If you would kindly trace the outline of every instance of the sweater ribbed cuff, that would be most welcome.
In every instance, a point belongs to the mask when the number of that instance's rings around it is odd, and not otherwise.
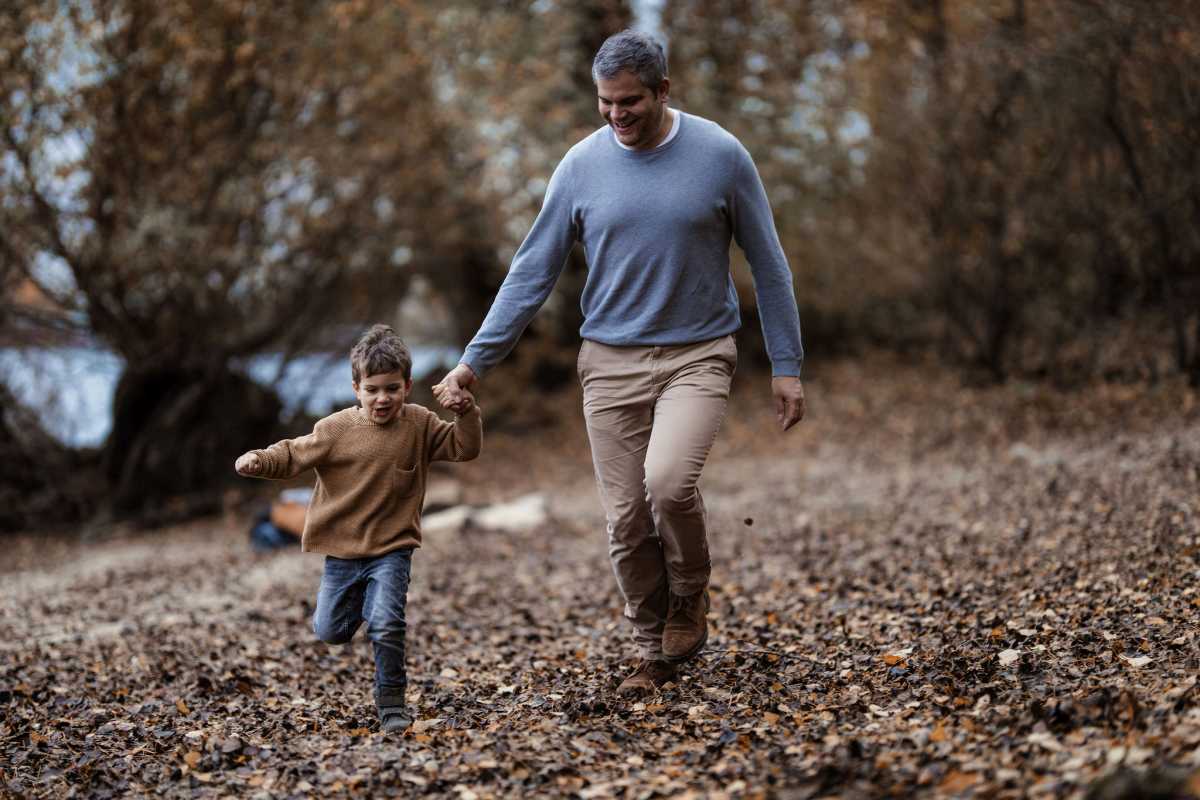
[[[275,465],[274,461],[266,450],[253,450],[252,453],[258,456],[261,465],[261,469],[259,473],[256,477],[265,478],[272,478],[274,475]]]
[[[801,374],[802,361],[798,360],[784,360],[772,363],[772,377],[794,377],[799,378]]]
[[[467,366],[474,374],[476,381],[482,378],[485,371],[482,366],[478,363],[478,360],[465,354],[458,364]]]

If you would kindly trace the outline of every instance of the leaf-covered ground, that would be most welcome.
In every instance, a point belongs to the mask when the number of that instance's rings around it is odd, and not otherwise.
[[[1078,796],[1119,767],[1129,780],[1168,776],[1200,786],[1200,400],[1182,385],[1101,385],[1065,393],[1034,385],[971,390],[928,369],[869,359],[827,367],[809,380],[810,418],[785,438],[772,433],[764,379],[740,376],[727,424],[704,478],[715,558],[709,651],[659,694],[631,701],[616,697],[614,688],[633,663],[609,565],[575,397],[552,400],[561,422],[519,436],[491,436],[479,461],[456,469],[471,502],[485,503],[536,490],[549,494],[554,521],[514,533],[470,529],[431,537],[415,561],[410,607],[410,697],[419,721],[403,738],[379,734],[369,698],[371,658],[365,641],[339,649],[315,641],[307,626],[322,560],[295,552],[254,557],[246,546],[247,518],[237,513],[183,528],[79,544],[22,537],[0,543],[0,795],[39,797],[132,795],[268,797],[362,795],[653,797]]]

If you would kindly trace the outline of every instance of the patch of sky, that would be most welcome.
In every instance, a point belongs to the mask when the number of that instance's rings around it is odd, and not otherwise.
[[[357,178],[341,178],[335,181],[334,187],[336,195],[343,200],[350,199],[358,196],[362,189],[362,181]]]
[[[803,103],[816,105],[823,101],[824,95],[822,89],[823,75],[815,62],[811,58],[804,67],[802,80],[794,86],[793,93],[797,100]]]
[[[22,173],[22,169],[19,161],[14,152],[6,152],[0,158],[0,179],[5,183],[11,183],[17,181]],[[13,207],[16,205],[15,194],[6,194],[0,195],[0,199],[5,207]]]
[[[783,162],[798,165],[804,163],[805,159],[805,152],[800,148],[789,146],[778,146],[773,149],[773,154],[776,159]]]
[[[839,17],[833,14],[822,16],[821,25],[822,31],[829,39],[836,39],[843,35],[844,27]]]
[[[84,347],[59,347],[55,348],[20,348],[0,349],[0,378],[18,401],[32,410],[46,431],[60,441],[74,447],[93,447],[102,444],[111,428],[113,392],[125,364],[118,356],[102,350]]]
[[[478,124],[478,130],[483,137],[494,142],[510,141],[513,136],[518,132],[520,124],[519,120],[515,118],[507,119],[488,119]],[[512,158],[516,157],[514,151]]]
[[[297,114],[296,122],[302,127],[312,123],[315,118],[317,110],[325,100],[326,96],[324,92],[318,90],[312,93],[303,106]]]
[[[852,109],[845,112],[841,123],[838,128],[838,137],[844,143],[850,145],[860,144],[871,137],[872,129],[869,120],[866,115],[856,110]]]
[[[828,136],[820,121],[817,109],[799,105],[788,117],[786,127],[792,132],[805,135],[818,144],[825,144],[828,140]]]
[[[458,89],[451,70],[442,70],[432,76],[432,86],[435,98],[439,103],[446,104],[454,100],[457,94]]]
[[[664,31],[662,29],[662,15],[666,0],[633,0],[631,4],[634,18],[634,27],[657,37],[666,47],[667,43]]]
[[[35,257],[31,268],[32,272],[38,283],[58,295],[67,296],[77,291],[77,286],[74,275],[69,265],[62,258],[42,250]]]
[[[395,215],[395,204],[391,199],[385,196],[380,196],[375,199],[373,206],[374,211],[379,220],[384,221],[390,221]]]
[[[413,256],[413,252],[412,248],[406,245],[401,245],[393,250],[391,257],[392,264],[398,267],[402,267],[408,265],[411,261]]]
[[[740,110],[745,113],[758,115],[769,113],[773,108],[771,104],[757,97],[750,96],[742,99],[739,104]]]

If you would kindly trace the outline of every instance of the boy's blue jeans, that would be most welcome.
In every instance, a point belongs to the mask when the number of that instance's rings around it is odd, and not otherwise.
[[[406,685],[405,652],[406,623],[405,610],[411,571],[412,548],[404,548],[375,557],[343,559],[327,555],[312,623],[314,631],[321,640],[331,644],[347,644],[362,623],[366,622],[366,634],[373,644],[375,663],[375,700],[379,707],[404,706]]]

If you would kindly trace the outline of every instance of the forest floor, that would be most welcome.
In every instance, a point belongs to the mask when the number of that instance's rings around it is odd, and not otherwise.
[[[634,662],[610,569],[576,393],[537,399],[553,422],[525,433],[485,435],[485,455],[450,471],[476,505],[544,491],[551,521],[515,533],[468,528],[431,535],[416,558],[409,607],[410,699],[418,721],[403,737],[380,734],[370,702],[371,656],[363,639],[338,648],[318,643],[307,628],[322,558],[292,550],[264,556],[250,553],[246,510],[168,530],[114,535],[88,542],[22,536],[5,539],[0,576],[0,797],[204,796],[691,797],[1051,796],[1118,796],[1119,781],[1200,781],[1200,396],[1180,383],[1098,384],[1065,392],[1030,383],[974,389],[932,367],[874,356],[815,367],[806,382],[810,417],[785,437],[774,430],[765,376],[739,374],[727,422],[703,477],[714,563],[709,648],[661,692],[637,700],[616,697],[615,688]]]

